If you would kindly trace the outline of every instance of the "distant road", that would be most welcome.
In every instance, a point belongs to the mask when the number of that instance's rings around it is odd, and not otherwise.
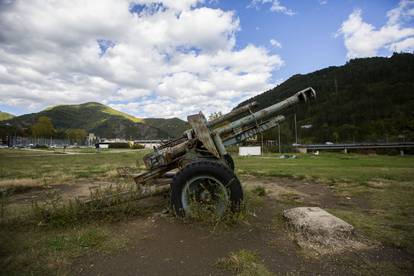
[[[25,148],[22,148],[13,150],[21,150],[29,152],[38,153],[40,154],[20,155],[10,155],[7,157],[33,157],[54,156],[76,155],[89,154],[102,154],[123,153],[127,153],[138,152],[146,149],[120,149],[102,150],[102,148],[99,152],[93,151],[87,152],[75,151],[71,151],[71,149],[67,149],[64,151],[60,148],[55,150],[37,149]],[[12,150],[9,147],[8,150]]]
[[[414,142],[400,142],[398,143],[360,143],[338,144],[300,144],[295,146],[299,151],[304,152],[308,150],[338,150],[361,149],[375,149],[392,148],[397,149],[414,148]]]

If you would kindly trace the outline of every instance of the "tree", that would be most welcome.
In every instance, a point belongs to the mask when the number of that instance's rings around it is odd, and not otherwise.
[[[84,141],[87,135],[87,132],[83,129],[68,129],[66,132],[66,137],[72,141],[80,142]]]
[[[217,111],[219,112],[215,112],[211,113],[208,117],[208,120],[211,121],[220,117],[223,115],[221,111]]]
[[[46,116],[42,116],[38,118],[38,120],[31,128],[32,135],[35,137],[48,138],[53,136],[55,132],[55,130],[51,120],[47,117]]]

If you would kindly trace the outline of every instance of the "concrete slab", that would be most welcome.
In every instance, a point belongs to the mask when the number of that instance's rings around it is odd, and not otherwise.
[[[286,210],[282,213],[287,220],[292,232],[292,236],[299,246],[305,249],[309,249],[313,252],[320,255],[327,254],[333,254],[351,250],[358,250],[367,248],[367,245],[359,240],[354,234],[354,227],[350,224],[337,217],[318,207],[299,207]]]
[[[285,218],[287,218],[290,224],[297,229],[312,235],[320,235],[324,236],[328,238],[341,237],[348,237],[353,234],[354,227],[348,223],[337,217],[318,207],[299,207],[291,209],[285,210],[283,214]]]

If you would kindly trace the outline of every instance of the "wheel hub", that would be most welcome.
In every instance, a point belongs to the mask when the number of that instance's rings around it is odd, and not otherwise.
[[[229,198],[228,196],[228,192],[224,185],[220,181],[215,178],[211,176],[198,176],[188,180],[183,190],[182,197],[182,202],[183,208],[186,214],[192,215],[195,211],[208,212],[213,212],[220,216],[224,213],[227,207]]]

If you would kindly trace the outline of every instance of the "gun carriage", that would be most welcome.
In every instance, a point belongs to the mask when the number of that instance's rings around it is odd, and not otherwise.
[[[287,108],[301,102],[305,102],[316,97],[316,93],[313,88],[309,87],[280,102],[252,113],[252,107],[257,106],[255,102],[248,104],[210,121],[206,120],[205,116],[201,113],[188,116],[188,122],[192,128],[183,133],[182,137],[168,142],[157,147],[143,158],[147,170],[137,175],[133,178],[143,194],[149,194],[153,191],[171,189],[171,206],[178,216],[187,216],[192,214],[193,203],[202,204],[212,206],[217,214],[221,215],[228,209],[234,211],[238,210],[243,199],[243,191],[239,180],[234,172],[234,163],[230,154],[226,151],[226,147],[240,143],[253,136],[275,127],[286,118],[282,115],[277,115]]]

